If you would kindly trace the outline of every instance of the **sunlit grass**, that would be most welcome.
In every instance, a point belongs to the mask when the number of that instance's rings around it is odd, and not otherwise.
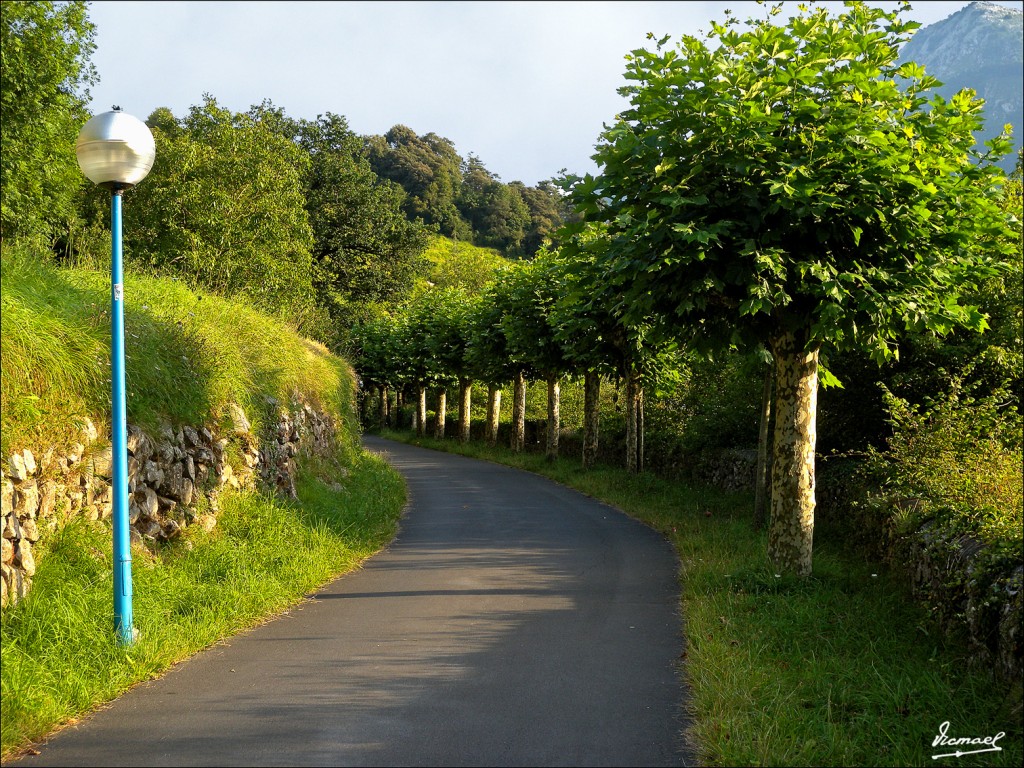
[[[475,442],[465,446],[453,440],[414,439],[409,433],[388,431],[385,437],[512,465],[547,476],[614,505],[665,534],[678,552],[686,651],[682,672],[690,687],[691,736],[705,765],[849,766],[938,765],[932,743],[942,722],[950,721],[950,735],[981,738],[1003,732],[1002,751],[945,759],[959,766],[1019,766],[1024,750],[1019,705],[986,669],[973,667],[882,566],[845,555],[834,541],[817,542],[812,579],[777,578],[766,561],[766,536],[751,531],[752,500],[748,494],[729,493],[604,466],[585,473],[576,459],[548,463],[541,453],[514,453]]]
[[[240,304],[212,295],[192,292],[177,280],[127,274],[125,278],[125,341],[128,422],[155,430],[161,422],[202,425],[231,401],[241,405],[257,430],[267,415],[267,397],[286,404],[294,392],[301,392],[306,400],[348,420],[345,431],[356,434],[351,404],[353,373],[347,364],[276,320]],[[4,373],[0,387],[0,450],[6,457],[12,449],[73,445],[85,418],[92,418],[101,434],[109,434],[110,392],[110,275],[87,269],[59,269],[37,257],[24,246],[5,246],[0,264],[2,298],[0,362]]]

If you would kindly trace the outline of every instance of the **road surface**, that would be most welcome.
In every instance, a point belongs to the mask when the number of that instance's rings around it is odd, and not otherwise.
[[[408,482],[410,502],[395,541],[356,572],[336,580],[282,617],[202,652],[159,679],[138,686],[102,710],[53,736],[37,755],[16,761],[17,766],[587,766],[661,766],[693,763],[684,741],[684,689],[678,673],[682,647],[676,558],[664,538],[612,508],[541,477],[499,465],[367,437],[366,447],[383,453]]]

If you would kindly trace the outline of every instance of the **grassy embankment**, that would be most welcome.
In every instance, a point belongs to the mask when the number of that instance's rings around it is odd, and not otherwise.
[[[752,533],[752,497],[658,478],[650,474],[635,476],[607,465],[585,473],[574,458],[548,463],[541,453],[515,454],[505,448],[413,437],[409,432],[385,431],[385,437],[516,466],[545,476],[612,504],[664,533],[678,551],[686,649],[683,672],[691,690],[692,735],[705,765],[910,766],[953,764],[960,766],[1018,766],[1024,754],[1019,701],[1013,702],[985,669],[973,668],[881,566],[845,553],[839,542],[818,538],[813,577],[804,581],[775,577],[766,560],[766,535]],[[1006,732],[998,744],[1004,751],[932,760],[933,756],[977,747],[932,748],[932,743],[945,721],[950,721],[948,736],[982,738]]]
[[[126,342],[129,422],[153,429],[160,423],[199,424],[215,421],[228,401],[242,404],[257,431],[268,417],[266,397],[287,403],[294,391],[334,415],[342,433],[336,455],[302,467],[296,503],[252,491],[222,496],[218,525],[209,535],[194,527],[173,543],[133,554],[134,617],[141,636],[129,649],[117,646],[113,633],[110,523],[75,520],[46,534],[36,547],[38,570],[29,597],[3,613],[0,629],[2,644],[2,751],[4,757],[218,640],[256,624],[294,604],[336,575],[352,570],[392,538],[404,498],[403,482],[385,463],[359,450],[353,409],[353,374],[348,365],[274,320],[220,298],[192,293],[173,279],[126,278]],[[109,433],[109,276],[86,270],[58,270],[38,262],[31,253],[5,245],[2,263],[2,389],[2,455],[28,447],[40,455],[49,447],[72,445],[86,417],[95,421],[101,435]]]

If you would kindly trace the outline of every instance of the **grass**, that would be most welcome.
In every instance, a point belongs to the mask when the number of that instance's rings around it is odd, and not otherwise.
[[[266,417],[267,397],[287,403],[293,392],[301,391],[308,402],[348,420],[343,429],[353,435],[357,433],[350,401],[354,377],[350,367],[322,346],[302,337],[280,322],[237,302],[190,290],[177,280],[129,274],[125,275],[125,341],[128,422],[154,431],[164,421],[177,425],[208,423],[229,401],[242,405],[257,431]],[[5,458],[14,449],[73,445],[86,418],[92,418],[101,434],[109,434],[110,392],[110,275],[85,268],[59,269],[35,254],[27,245],[5,243],[0,266],[2,285],[0,321],[2,380],[0,384],[0,452]]]
[[[0,619],[2,703],[2,753],[6,759],[61,725],[118,696],[138,682],[157,676],[179,661],[228,636],[255,625],[301,601],[304,596],[338,575],[351,571],[393,538],[406,495],[400,478],[378,458],[363,453],[344,478],[330,463],[305,468],[297,484],[299,504],[252,492],[228,496],[223,502],[218,525],[209,535],[196,527],[186,529],[185,537],[152,553],[136,549],[133,554],[134,619],[141,636],[129,649],[116,644],[113,633],[110,525],[77,520],[48,540],[31,593]]]
[[[545,475],[616,506],[665,534],[678,551],[686,649],[683,672],[690,688],[691,735],[700,752],[701,764],[810,766],[903,765],[1017,766],[1024,756],[1020,703],[984,669],[974,668],[881,566],[845,554],[836,541],[817,542],[813,577],[805,580],[775,577],[766,560],[766,536],[751,532],[752,498],[646,475],[635,476],[607,465],[585,473],[575,459],[547,463],[542,455],[414,437],[410,433],[388,431],[384,437],[503,463]],[[982,738],[1004,732],[1000,752],[934,760],[931,756],[957,750],[931,747],[942,723],[948,721],[948,736]]]

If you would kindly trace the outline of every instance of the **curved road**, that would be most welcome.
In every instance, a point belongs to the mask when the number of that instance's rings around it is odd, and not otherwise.
[[[38,755],[17,761],[18,766],[523,765],[661,766],[686,764],[693,758],[683,742],[683,687],[677,670],[682,647],[675,556],[663,538],[614,509],[536,475],[493,464],[366,437],[367,448],[383,453],[408,482],[410,500],[396,541],[357,572],[337,580],[282,617],[207,650],[157,680],[136,687],[103,710],[54,736]]]

